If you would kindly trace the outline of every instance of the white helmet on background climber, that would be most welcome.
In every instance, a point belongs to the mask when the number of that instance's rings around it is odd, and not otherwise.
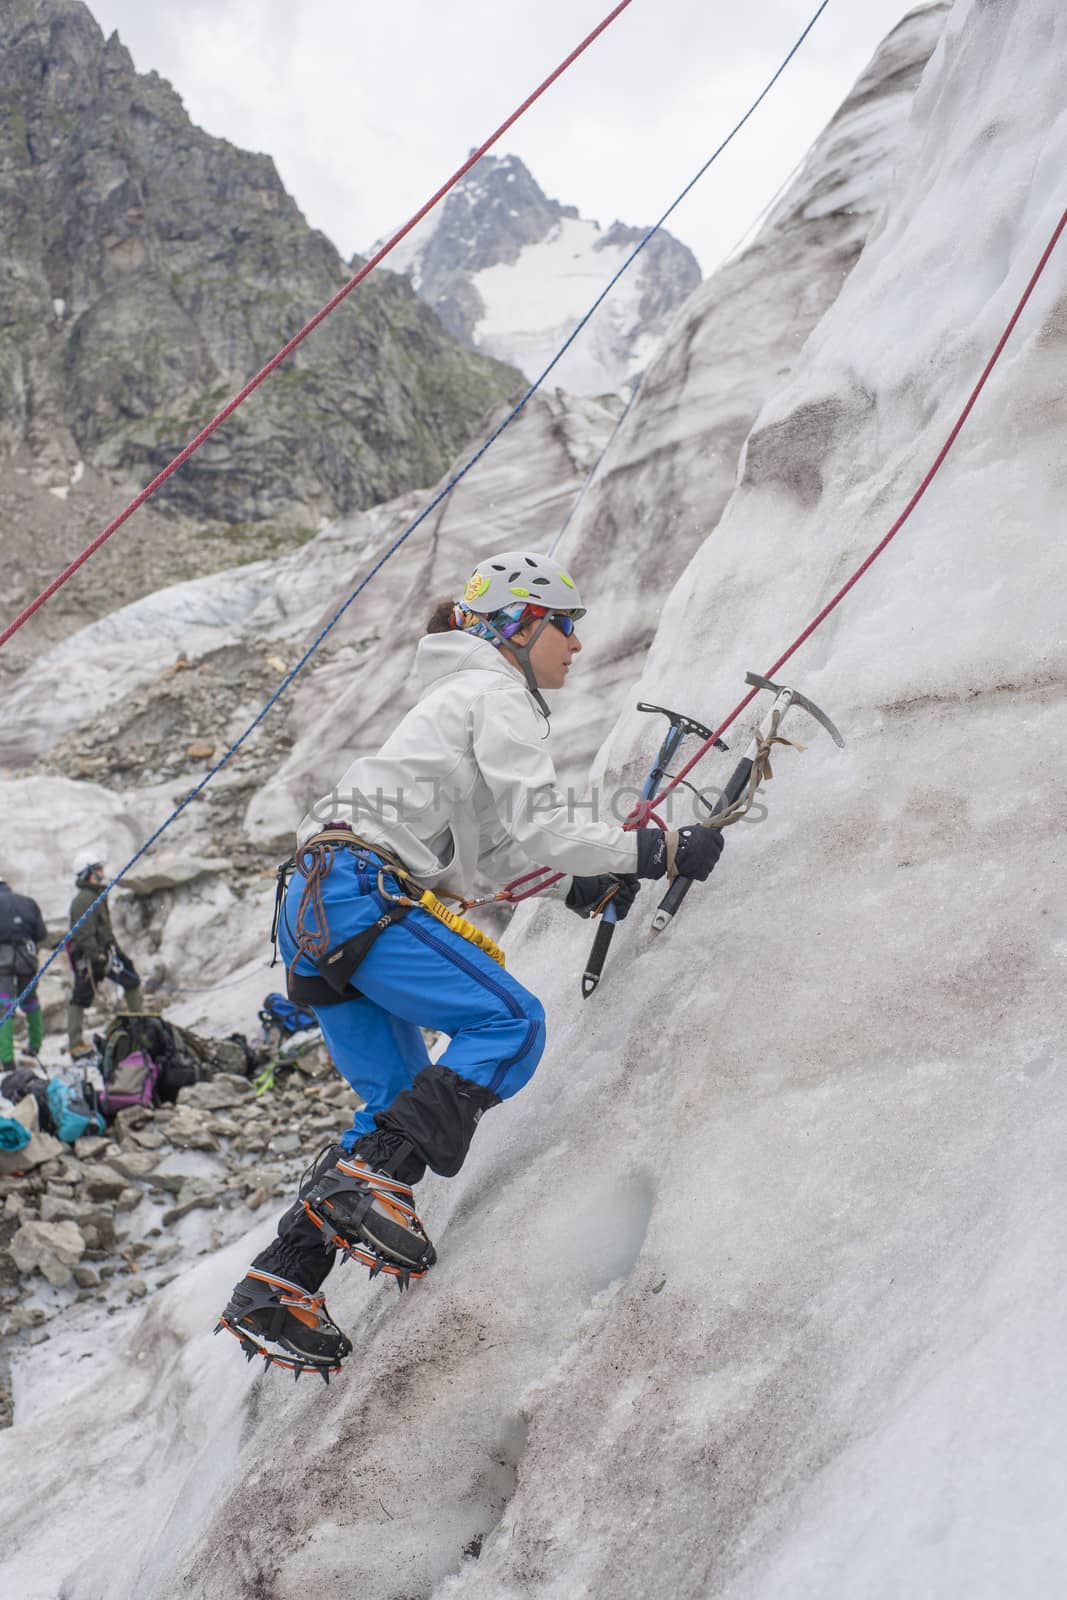
[[[80,885],[87,881],[97,869],[102,871],[104,865],[102,853],[98,850],[89,850],[80,851],[74,862],[75,882]]]
[[[490,556],[481,561],[465,585],[462,600],[465,605],[480,615],[490,615],[520,601],[567,613],[576,620],[586,614],[576,585],[564,568],[550,557],[533,552],[518,551]]]

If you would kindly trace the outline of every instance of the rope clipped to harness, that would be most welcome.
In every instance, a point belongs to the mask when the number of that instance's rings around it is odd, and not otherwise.
[[[397,896],[390,893],[384,884],[384,871],[380,871],[378,877],[379,892],[394,904],[414,908],[418,907],[426,911],[455,933],[480,949],[502,967],[506,965],[505,953],[488,934],[464,917],[452,911],[429,889],[420,889],[417,898],[404,894]],[[413,888],[419,889],[418,885],[405,874],[403,878],[412,883]]]
[[[287,993],[291,1000],[318,1007],[337,1004],[359,993],[352,978],[379,935],[419,907],[504,967],[504,953],[491,937],[465,918],[449,909],[432,891],[423,888],[386,848],[360,839],[348,824],[334,823],[306,841],[291,864],[304,880],[292,934],[296,949],[287,969]],[[339,944],[333,944],[323,898],[323,885],[332,870],[337,851],[363,851],[382,863],[377,874],[378,895],[387,903],[380,917]],[[315,977],[296,971],[296,963],[302,955],[318,969]],[[388,875],[402,887],[399,895],[392,892],[385,882]],[[279,871],[279,905],[284,892],[285,864]]]
[[[322,885],[331,872],[337,845],[320,837],[300,849],[295,858],[295,868],[305,880],[297,911],[293,936],[297,949],[287,971],[287,978],[292,978],[297,958],[302,954],[317,965],[328,953],[330,946],[329,929],[322,896]],[[309,925],[309,911],[314,919],[314,926]]]

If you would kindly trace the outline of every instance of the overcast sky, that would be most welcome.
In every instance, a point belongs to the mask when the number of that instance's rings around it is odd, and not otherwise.
[[[87,0],[105,33],[117,28],[139,71],[155,69],[175,84],[194,122],[242,147],[269,152],[302,210],[347,256],[397,227],[612,7],[607,0],[353,0]],[[815,0],[634,0],[632,5],[503,140],[496,153],[517,152],[549,195],[600,221],[653,222],[754,98],[816,9]],[[706,273],[733,245],[803,156],[886,34],[913,7],[899,0],[832,0],[806,45],[751,123],[673,217],[669,227],[695,250]]]

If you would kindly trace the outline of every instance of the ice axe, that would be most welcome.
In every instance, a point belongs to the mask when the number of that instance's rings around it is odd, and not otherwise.
[[[669,776],[668,768],[685,737],[692,734],[709,743],[713,737],[711,731],[694,719],[661,706],[640,702],[635,708],[640,712],[666,715],[669,727],[642,787],[641,800],[650,800],[662,778]],[[603,910],[582,978],[582,996],[587,999],[598,986],[617,920],[613,904],[610,900]],[[720,738],[714,746],[722,751],[729,749]]]
[[[773,692],[775,699],[758,726],[744,755],[738,763],[718,801],[712,809],[711,816],[721,815],[737,804],[749,786],[756,761],[769,749],[769,742],[776,734],[790,708],[796,706],[808,712],[829,734],[838,747],[844,748],[843,737],[828,716],[806,696],[794,688],[777,684],[758,674],[749,671],[745,681],[751,686]],[[668,889],[652,920],[651,931],[658,934],[669,925],[692,884],[692,879],[677,876]]]

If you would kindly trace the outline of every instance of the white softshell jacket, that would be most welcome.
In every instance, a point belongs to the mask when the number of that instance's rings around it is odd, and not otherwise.
[[[319,801],[302,822],[297,836],[300,844],[331,820],[347,820],[362,839],[389,847],[420,882],[460,896],[472,894],[481,878],[498,887],[538,865],[575,875],[636,871],[637,838],[613,822],[592,820],[589,813],[570,808],[556,790],[556,772],[545,745],[546,725],[521,676],[488,641],[453,631],[422,638],[415,661],[421,695],[376,756],[359,758],[348,767],[333,793]]]

